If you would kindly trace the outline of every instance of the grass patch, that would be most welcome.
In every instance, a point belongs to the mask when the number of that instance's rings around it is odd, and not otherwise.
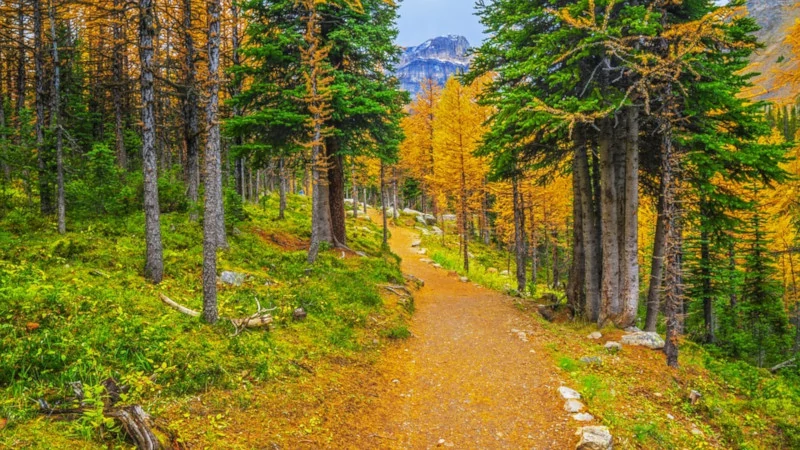
[[[193,309],[202,310],[202,225],[189,221],[185,211],[161,215],[166,279],[156,287],[145,282],[141,275],[144,264],[144,214],[70,221],[68,234],[59,237],[50,221],[30,229],[19,225],[19,214],[6,216],[13,227],[1,222],[0,243],[0,417],[9,420],[0,437],[0,447],[20,448],[40,442],[58,443],[59,447],[89,447],[118,437],[90,419],[42,427],[37,412],[36,399],[53,400],[71,395],[67,383],[80,381],[89,391],[111,376],[131,386],[126,402],[140,403],[156,417],[174,401],[214,389],[241,390],[243,380],[256,384],[303,373],[296,361],[314,362],[330,358],[356,358],[382,336],[385,327],[399,326],[406,314],[402,307],[385,305],[376,285],[403,282],[397,257],[382,249],[378,227],[363,219],[348,219],[348,246],[369,256],[364,258],[334,250],[323,252],[315,265],[307,265],[305,248],[310,237],[310,201],[302,196],[289,196],[286,220],[277,220],[277,197],[266,197],[261,205],[245,206],[248,219],[231,225],[229,235],[230,250],[219,253],[218,268],[247,274],[246,282],[238,287],[219,285],[220,315],[231,318],[254,313],[257,299],[264,308],[274,308],[274,326],[270,332],[248,331],[232,337],[233,327],[225,321],[213,327],[168,309],[157,299],[160,292]],[[304,322],[292,321],[293,309],[303,306],[309,315]]]

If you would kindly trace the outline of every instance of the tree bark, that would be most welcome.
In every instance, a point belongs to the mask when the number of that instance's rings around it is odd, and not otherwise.
[[[285,158],[281,157],[279,161],[279,217],[278,215],[279,220],[284,220],[285,218],[286,203],[287,187],[287,180],[285,162]]]
[[[42,38],[42,21],[41,0],[33,0],[34,49],[36,97],[35,103],[36,111],[35,131],[36,137],[39,191],[40,201],[40,210],[43,215],[53,214],[52,196],[50,191],[49,172],[48,168],[49,158],[45,155],[50,152],[46,149],[44,138],[45,104],[44,53],[44,46]]]
[[[602,327],[607,320],[613,320],[619,311],[620,275],[619,223],[616,178],[614,159],[614,137],[609,119],[604,119],[600,127],[601,129],[598,140],[600,164],[601,202],[601,217],[603,266],[601,296],[601,306],[598,321],[598,325]]]
[[[397,220],[399,216],[398,207],[397,170],[396,172],[396,166],[392,166],[392,185],[393,207],[393,219]]]
[[[117,164],[123,170],[127,169],[128,161],[124,138],[123,98],[126,85],[123,74],[123,53],[125,50],[125,40],[123,28],[124,14],[123,0],[114,0],[114,21],[112,27],[113,40],[112,73],[114,77],[112,91],[112,95],[114,103],[115,125],[115,151],[117,158]]]
[[[615,323],[618,327],[623,328],[635,325],[638,313],[639,293],[638,233],[639,185],[639,150],[638,146],[639,132],[639,112],[638,107],[630,106],[624,112],[625,134],[625,166],[624,189],[624,226],[621,265],[621,308],[620,315]]]
[[[681,253],[682,241],[682,234],[680,224],[681,218],[679,206],[677,201],[680,178],[680,171],[679,160],[673,149],[671,130],[667,129],[663,136],[662,161],[662,171],[664,179],[662,196],[664,200],[664,217],[666,237],[665,264],[665,310],[667,330],[666,343],[664,350],[667,357],[667,364],[671,367],[678,367],[678,338],[681,331],[682,293]]]
[[[600,307],[600,282],[602,277],[600,259],[600,249],[601,245],[598,231],[595,203],[598,191],[594,191],[589,170],[587,144],[584,139],[583,145],[576,145],[575,156],[576,165],[575,170],[578,174],[579,188],[581,193],[580,204],[584,252],[584,282],[583,289],[585,297],[585,306],[584,313],[586,318],[593,322],[598,322]]]
[[[160,283],[163,277],[163,253],[160,226],[160,213],[158,189],[157,158],[155,144],[156,136],[154,108],[153,38],[155,34],[153,0],[139,0],[139,49],[141,69],[142,129],[142,158],[144,182],[144,196],[146,252],[145,277],[155,283]]]
[[[359,203],[358,192],[358,188],[356,182],[356,178],[355,161],[351,156],[351,171],[352,197],[353,203],[352,205],[353,217],[356,218],[358,217],[358,211]]]
[[[334,138],[329,138],[327,147],[328,161],[331,163],[328,171],[328,190],[332,231],[332,235],[334,239],[334,244],[338,246],[346,246],[347,241],[346,236],[345,209],[344,201],[345,191],[344,163],[343,156],[339,154],[339,142]]]
[[[381,200],[383,233],[382,236],[382,246],[384,249],[388,248],[388,229],[386,205],[385,170],[385,165],[382,159],[380,162],[380,180]]]
[[[219,77],[220,13],[221,6],[219,0],[208,0],[208,71],[209,93],[206,109],[208,134],[205,152],[206,171],[205,184],[204,238],[203,243],[203,282],[204,300],[203,315],[206,322],[213,324],[218,321],[216,282],[216,256],[217,248],[224,246],[224,214],[222,206],[221,160],[220,151],[221,139],[218,117],[219,91],[220,86]],[[223,231],[220,235],[220,227]]]
[[[663,194],[659,193],[657,209],[657,219],[655,232],[648,293],[647,304],[647,311],[645,323],[645,331],[652,332],[656,331],[661,298],[666,237],[665,233],[664,206]],[[664,187],[663,188],[664,179],[662,174],[660,189],[663,193]]]
[[[49,16],[52,45],[53,75],[53,90],[52,94],[51,123],[56,139],[57,193],[57,227],[59,234],[65,234],[66,230],[65,205],[64,175],[63,158],[63,131],[60,124],[60,92],[61,88],[60,63],[58,45],[58,40],[56,30],[56,21],[55,0],[51,0],[49,7]]]
[[[195,62],[196,56],[192,31],[192,0],[183,0],[183,16],[182,25],[184,37],[184,73],[182,103],[183,127],[183,136],[186,159],[185,177],[187,185],[187,196],[192,205],[190,212],[190,220],[198,221],[197,205],[199,198],[200,171],[199,166],[199,140],[198,107],[199,97],[196,82],[196,67]]]
[[[518,290],[521,293],[525,292],[527,279],[526,272],[525,224],[525,220],[523,207],[519,190],[519,182],[516,176],[512,179],[514,223],[514,248],[516,268],[516,274]]]

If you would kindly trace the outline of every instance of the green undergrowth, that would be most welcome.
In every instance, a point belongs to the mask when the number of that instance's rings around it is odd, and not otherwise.
[[[668,449],[800,449],[800,388],[787,377],[774,375],[745,363],[719,359],[711,355],[702,347],[689,342],[682,342],[679,369],[667,369],[663,352],[627,346],[619,353],[611,354],[602,347],[607,340],[619,340],[622,332],[614,330],[603,330],[604,337],[597,342],[584,337],[596,327],[573,324],[554,324],[537,319],[555,337],[546,347],[555,364],[563,373],[566,384],[580,392],[588,410],[600,424],[608,426],[615,440],[615,448]],[[694,405],[688,397],[692,389],[703,395]],[[580,360],[584,357],[598,357],[600,362],[587,363]]]
[[[13,227],[0,222],[0,418],[9,420],[0,433],[0,445],[16,448],[74,438],[75,442],[59,447],[78,447],[116,436],[112,427],[88,413],[76,422],[45,422],[38,413],[37,399],[53,402],[71,395],[68,383],[81,382],[87,392],[94,392],[103,380],[111,376],[132,387],[124,402],[142,404],[154,416],[172,399],[187,397],[213,388],[234,389],[243,372],[256,383],[303,374],[303,365],[329,357],[348,357],[374,350],[381,337],[402,338],[406,309],[384,304],[377,285],[403,282],[398,257],[381,249],[381,232],[364,219],[348,219],[348,247],[368,257],[328,248],[313,266],[306,263],[306,250],[310,234],[310,202],[303,196],[289,196],[286,220],[277,220],[277,200],[274,196],[230,215],[240,217],[229,229],[230,249],[219,253],[218,269],[247,274],[244,284],[237,287],[219,284],[220,315],[228,319],[254,314],[258,303],[273,314],[275,320],[270,331],[246,331],[238,334],[227,319],[212,327],[166,307],[159,299],[160,293],[190,308],[202,311],[202,224],[189,221],[186,211],[162,214],[165,278],[157,287],[144,281],[143,213],[70,222],[67,235],[59,236],[52,222],[38,220],[32,211],[29,227],[15,214]],[[303,306],[309,315],[303,322],[292,321],[292,311]]]
[[[518,292],[515,277],[516,265],[508,251],[498,249],[495,245],[486,245],[475,236],[469,244],[470,268],[469,272],[464,270],[464,264],[463,254],[460,249],[459,238],[454,231],[452,222],[446,222],[444,242],[441,236],[430,234],[426,235],[419,229],[422,239],[422,247],[426,248],[428,257],[448,270],[454,271],[476,283],[487,288],[515,296],[542,296],[546,294],[555,294],[559,299],[564,294],[553,290],[546,286],[539,284],[533,289],[522,294]],[[404,226],[423,227],[418,223],[414,223],[406,217],[400,221]]]

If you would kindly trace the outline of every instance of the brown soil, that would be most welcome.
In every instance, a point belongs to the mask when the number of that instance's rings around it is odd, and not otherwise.
[[[278,232],[269,232],[259,229],[252,229],[264,242],[280,247],[282,249],[290,251],[297,251],[304,250],[308,248],[309,243],[292,235]]]
[[[393,251],[403,258],[403,271],[425,280],[425,286],[415,294],[416,311],[410,327],[413,337],[397,347],[389,350],[377,368],[390,385],[373,411],[383,420],[369,420],[376,428],[361,433],[373,438],[372,446],[380,448],[431,448],[436,446],[459,448],[510,448],[565,449],[574,445],[575,423],[571,423],[556,390],[561,385],[540,338],[546,333],[532,318],[514,307],[512,299],[474,284],[461,282],[458,277],[419,261],[422,257],[410,245],[417,237],[415,232],[405,228],[393,228],[391,244]],[[354,443],[341,441],[344,446]]]

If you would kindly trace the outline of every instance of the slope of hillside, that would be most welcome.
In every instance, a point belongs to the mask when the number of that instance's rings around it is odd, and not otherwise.
[[[790,94],[788,87],[776,84],[776,74],[780,71],[790,71],[798,69],[797,64],[789,62],[790,50],[784,41],[788,29],[800,16],[800,8],[793,8],[796,0],[748,0],[747,7],[749,14],[756,19],[761,28],[757,35],[760,41],[764,44],[764,48],[756,52],[752,60],[750,69],[761,74],[753,80],[756,86],[748,94],[759,99],[781,102],[787,101]]]

